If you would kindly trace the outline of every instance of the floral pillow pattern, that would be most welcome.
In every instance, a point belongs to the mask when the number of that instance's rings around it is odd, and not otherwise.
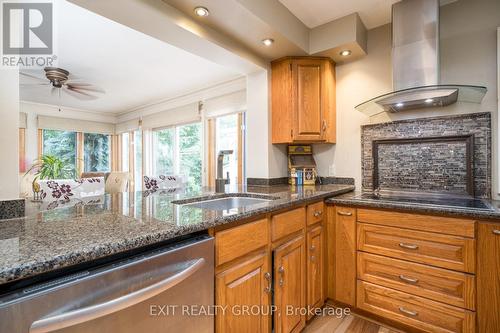
[[[144,184],[146,194],[157,192],[155,191],[161,190],[174,189],[178,188],[183,187],[182,177],[169,175],[160,175],[158,176],[144,176]]]
[[[104,186],[104,177],[99,177],[97,178],[84,178],[76,180],[68,180],[64,179],[60,180],[38,180],[40,187],[40,197],[42,200],[61,201],[67,202],[73,197],[81,198],[84,197],[95,196],[104,194],[105,187]]]

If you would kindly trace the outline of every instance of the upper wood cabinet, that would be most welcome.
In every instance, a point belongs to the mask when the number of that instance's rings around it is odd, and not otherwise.
[[[335,69],[333,61],[329,58],[317,57],[287,57],[272,62],[272,143],[314,142],[335,143],[336,139],[335,88]]]

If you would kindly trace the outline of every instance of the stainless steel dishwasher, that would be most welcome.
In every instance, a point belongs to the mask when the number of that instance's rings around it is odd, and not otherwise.
[[[203,235],[99,267],[82,271],[47,282],[33,285],[0,298],[0,333],[85,332],[102,333],[114,332],[121,333],[136,332],[140,333],[173,332],[214,332],[214,318],[209,312],[214,303],[214,245],[213,238]]]

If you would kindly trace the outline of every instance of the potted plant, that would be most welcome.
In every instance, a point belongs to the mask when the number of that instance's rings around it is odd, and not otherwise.
[[[40,186],[37,182],[38,179],[55,179],[70,178],[72,177],[72,173],[62,159],[52,155],[42,155],[40,159],[36,160],[30,168],[25,174],[25,176],[33,171],[33,173],[35,176],[32,182],[32,187],[34,195],[34,200],[39,201]]]

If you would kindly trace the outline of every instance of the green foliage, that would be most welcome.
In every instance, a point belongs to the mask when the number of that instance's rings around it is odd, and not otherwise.
[[[169,128],[155,132],[156,137],[155,152],[155,161],[156,173],[168,175],[174,174],[176,169],[175,162],[178,166],[179,173],[187,178],[187,190],[194,191],[201,189],[202,177],[202,158],[201,135],[201,122],[187,125],[181,126],[174,128]],[[176,143],[179,160],[177,161],[174,155]],[[177,141],[176,138],[176,130],[177,132]]]
[[[35,171],[35,179],[60,179],[71,178],[73,171],[69,166],[64,163],[64,161],[52,155],[43,155],[40,159],[35,161],[31,168],[25,173],[27,174],[31,172],[31,171]]]
[[[200,189],[202,182],[202,158],[201,135],[201,123],[196,123],[179,127],[179,147],[180,163],[179,167],[180,173],[187,177],[187,190],[194,191]]]
[[[64,165],[64,167],[67,172],[66,178],[76,178],[76,133],[74,132],[54,130],[43,130],[43,154],[58,158]]]
[[[84,168],[85,172],[105,172],[110,170],[110,139],[109,135],[104,134],[84,133]]]

